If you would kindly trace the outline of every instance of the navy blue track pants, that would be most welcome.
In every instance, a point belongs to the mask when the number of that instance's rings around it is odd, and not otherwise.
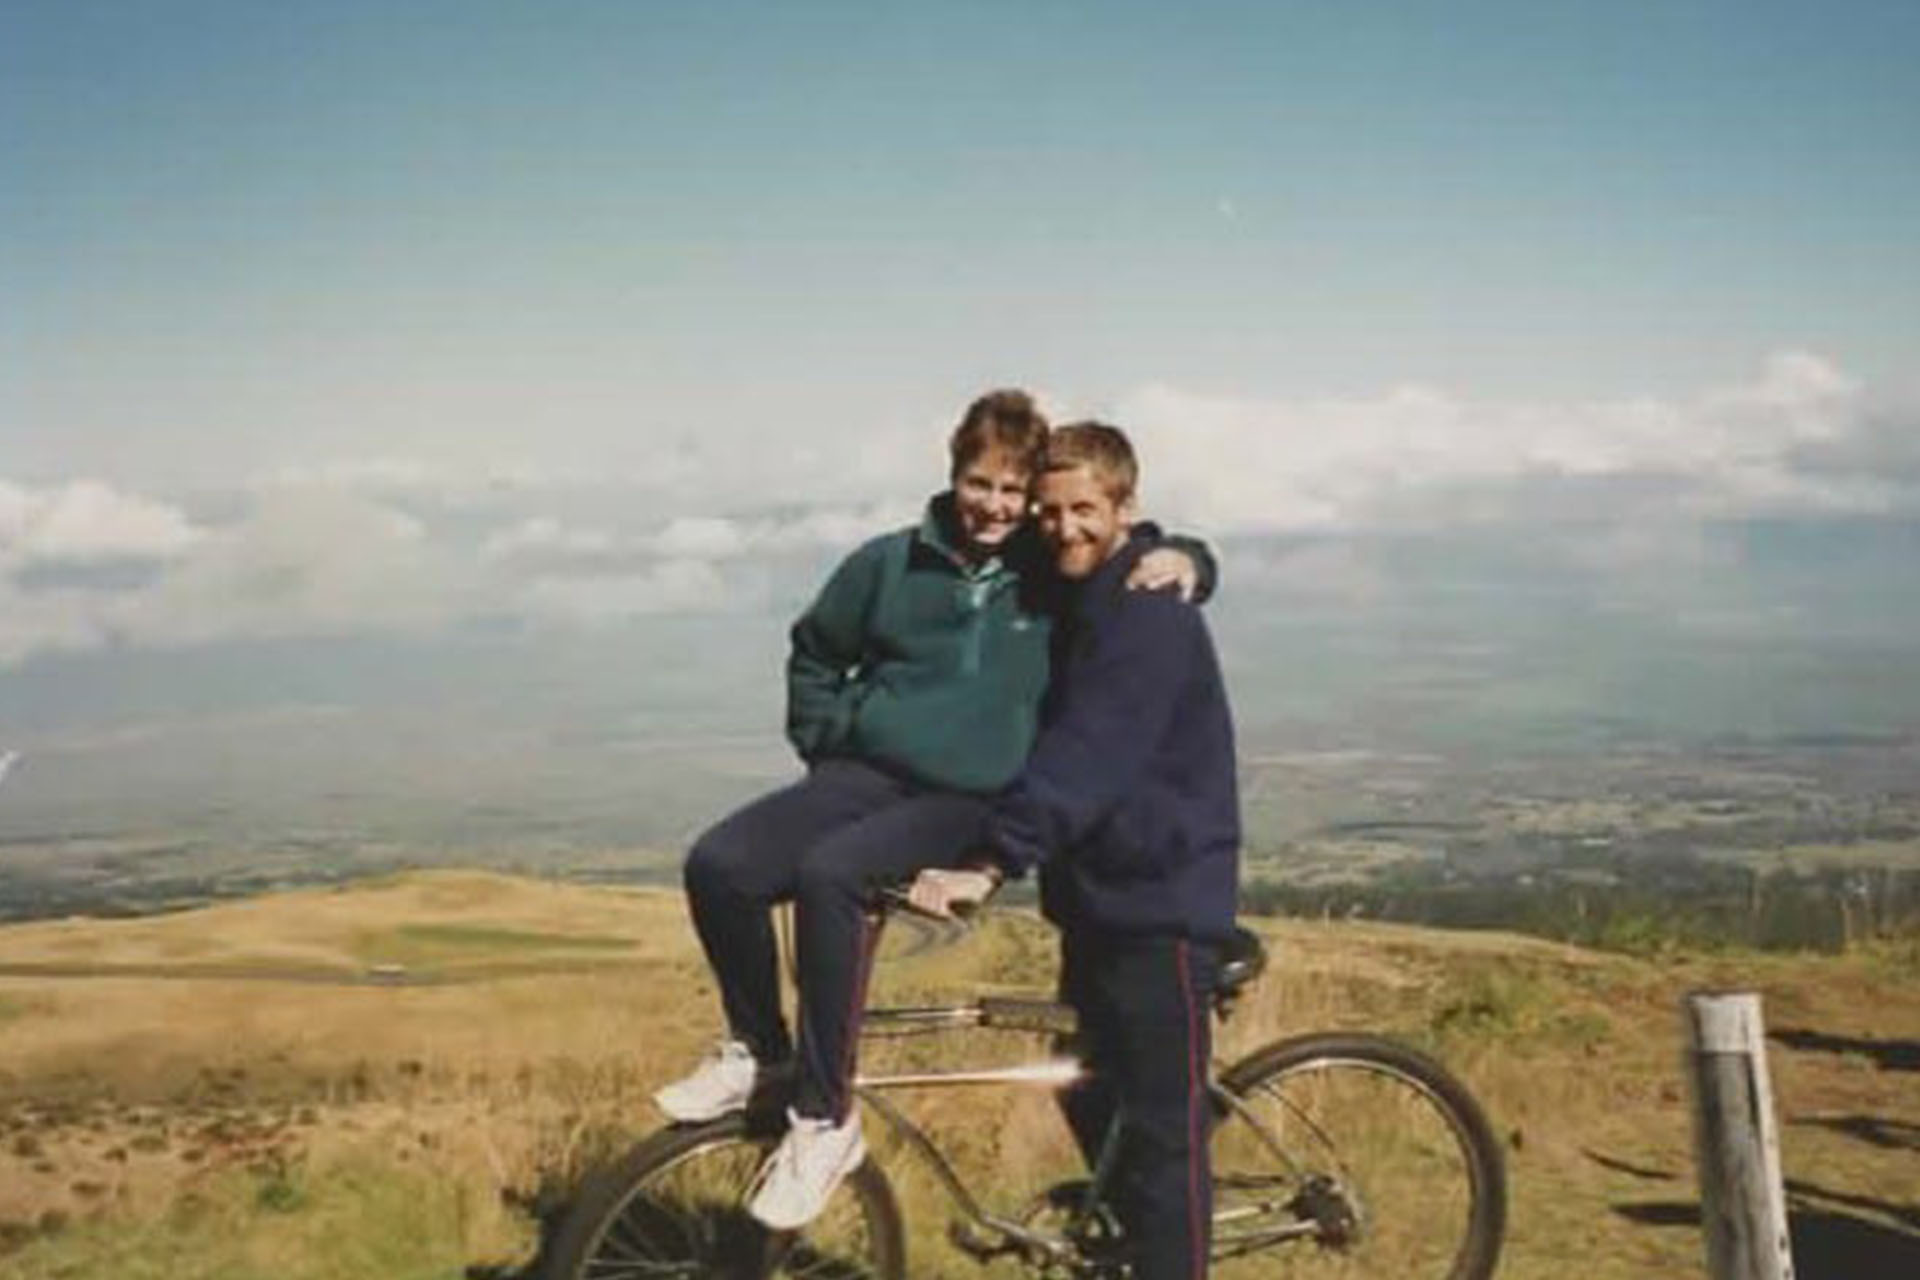
[[[1099,1156],[1114,1114],[1122,1115],[1119,1159],[1110,1198],[1129,1242],[1133,1280],[1198,1280],[1206,1275],[1210,1237],[1211,1189],[1208,1137],[1212,1111],[1206,1087],[1211,1050],[1210,1001],[1219,966],[1217,947],[1168,936],[1131,936],[1074,929],[1062,934],[1061,996],[1078,1014],[1082,1049],[1091,1071],[1087,1080],[1062,1094],[1063,1110],[1090,1169]]]
[[[951,866],[982,846],[988,806],[979,796],[933,790],[853,760],[817,762],[801,781],[749,803],[700,836],[690,852],[683,872],[695,927],[717,980],[730,1032],[767,1065],[796,1055],[780,1003],[777,946],[770,913],[774,903],[794,901],[800,1003],[795,1110],[805,1116],[841,1120],[849,1113],[856,1044],[876,937],[864,907],[873,884],[903,881],[927,866]]]

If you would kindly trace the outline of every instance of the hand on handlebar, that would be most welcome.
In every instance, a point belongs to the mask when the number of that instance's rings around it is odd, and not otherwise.
[[[908,890],[907,901],[912,909],[940,919],[956,919],[973,913],[998,888],[999,880],[991,871],[963,868],[929,868],[919,873]]]

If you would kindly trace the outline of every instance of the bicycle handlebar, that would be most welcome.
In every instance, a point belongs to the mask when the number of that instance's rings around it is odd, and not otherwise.
[[[874,909],[884,912],[901,911],[920,918],[945,923],[970,922],[998,892],[998,885],[988,892],[987,898],[979,902],[965,901],[953,903],[951,915],[943,915],[925,909],[913,902],[904,883],[876,885],[869,901]]]

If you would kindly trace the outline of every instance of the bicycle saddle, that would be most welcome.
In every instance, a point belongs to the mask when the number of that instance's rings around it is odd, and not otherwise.
[[[1265,942],[1248,928],[1236,926],[1232,937],[1221,946],[1220,967],[1216,984],[1215,999],[1226,1002],[1238,996],[1264,971],[1269,959]]]

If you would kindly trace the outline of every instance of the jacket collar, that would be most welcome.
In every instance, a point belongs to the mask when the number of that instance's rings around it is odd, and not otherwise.
[[[965,569],[972,567],[960,549],[962,543],[954,496],[950,489],[929,498],[915,536],[952,565]],[[1021,524],[996,555],[1002,564],[1011,567],[1028,567],[1044,563],[1046,556],[1030,521]]]
[[[958,563],[965,561],[958,549],[960,538],[957,512],[953,492],[949,490],[936,494],[928,501],[917,531],[918,539],[950,560]]]
[[[1077,611],[1083,615],[1103,601],[1111,599],[1124,589],[1124,581],[1143,555],[1156,546],[1161,537],[1157,526],[1147,522],[1136,522],[1129,531],[1127,539],[1112,555],[1079,584],[1077,596]]]

